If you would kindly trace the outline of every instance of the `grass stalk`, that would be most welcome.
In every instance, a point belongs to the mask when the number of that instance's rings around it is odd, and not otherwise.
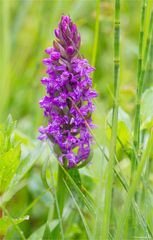
[[[144,78],[147,67],[149,51],[150,50],[151,38],[151,34],[153,26],[153,12],[151,12],[151,16],[150,20],[149,27],[148,35],[145,48],[144,58],[142,60],[142,53],[143,39],[144,33],[142,29],[144,29],[144,24],[145,6],[146,2],[144,1],[143,1],[141,22],[141,26],[139,44],[139,55],[138,66],[137,85],[136,107],[135,121],[134,126],[134,146],[137,154],[139,154],[140,142],[140,115],[141,105],[141,101],[143,86]]]
[[[59,223],[55,229],[53,230],[52,235],[53,239],[64,239],[64,237],[63,228],[61,228],[62,224],[62,216],[65,200],[65,196],[66,190],[64,182],[65,174],[60,164],[58,164],[58,178],[55,196],[55,203],[53,217],[55,219],[59,219]],[[60,235],[61,232],[61,237]]]
[[[7,103],[9,94],[9,87],[10,83],[9,76],[9,66],[10,48],[10,43],[9,24],[9,16],[10,12],[9,5],[9,0],[2,0],[0,4],[1,4],[1,8],[2,24],[1,31],[2,29],[2,36],[0,40],[1,55],[0,64],[0,75],[1,79],[0,96],[0,101],[1,105],[0,110],[0,119],[3,120],[4,116],[4,109]]]
[[[139,50],[138,63],[137,76],[137,80],[139,80],[141,71],[142,63],[142,53],[143,47],[144,31],[145,16],[146,10],[146,0],[143,0],[142,2],[141,17],[140,29],[139,38]]]
[[[138,56],[137,71],[137,97],[138,95],[140,90],[141,85],[140,87],[141,82],[140,82],[142,71],[143,55],[142,57],[143,52],[144,38],[144,30],[146,11],[146,0],[142,0],[141,13],[140,29],[139,36]],[[131,177],[131,183],[133,180],[134,173],[137,167],[137,163],[139,162],[139,156],[140,138],[140,104],[136,104],[136,110],[134,126],[134,137],[133,141],[134,149],[132,158]],[[128,221],[129,223],[128,225],[132,231],[133,236],[134,234],[134,226],[135,224],[134,219],[134,215],[133,210],[131,207]],[[135,196],[135,201],[137,201],[138,195],[136,191]],[[137,98],[138,101],[138,96]]]
[[[152,147],[153,147],[153,129],[152,129],[148,140],[147,145],[140,162],[137,168],[135,175],[133,179],[133,181],[129,189],[127,198],[124,206],[123,211],[119,220],[116,233],[115,239],[117,240],[122,239],[122,237],[124,226],[128,212],[132,202],[133,197],[135,193],[137,187],[139,183],[144,166],[150,155]]]
[[[103,225],[102,239],[108,239],[110,222],[110,216],[112,197],[112,190],[113,178],[114,166],[116,150],[117,133],[118,121],[118,114],[119,88],[119,84],[120,60],[119,55],[120,57],[120,0],[115,0],[115,16],[114,37],[114,103],[112,121],[112,130],[110,146],[110,155],[108,171],[107,183],[105,195],[105,199]]]
[[[0,209],[0,219],[1,219],[3,215],[3,211],[1,207]],[[3,238],[5,236],[1,235],[1,230],[0,233],[0,240],[3,239]]]
[[[148,32],[150,19],[152,8],[152,4],[153,4],[152,0],[147,0],[146,9],[145,23],[144,28],[144,34],[143,49],[143,55],[142,53],[143,57],[144,58],[146,43],[147,45]]]
[[[140,223],[140,224],[144,230],[144,232],[147,228],[147,232],[153,237],[153,235],[150,229],[150,228],[147,223],[146,223],[144,218],[136,202],[134,201],[133,200],[132,204],[136,214],[137,214],[138,219]],[[96,143],[99,149],[104,156],[107,161],[109,162],[109,158],[106,154],[104,150],[99,143],[96,138],[92,130],[82,115],[77,107],[73,101],[72,103],[75,107],[82,118],[85,122]],[[126,192],[128,191],[129,187],[126,180],[121,173],[119,173],[114,167],[114,175],[115,173],[117,177],[120,182],[124,188]],[[125,149],[124,148],[123,144],[119,138],[118,136],[117,138],[118,142],[119,142],[123,149]],[[115,158],[115,162],[118,163],[118,161],[116,157]],[[126,152],[125,152],[127,155],[129,158],[129,154]],[[66,175],[66,170],[65,173]]]
[[[74,203],[79,213],[83,223],[86,233],[88,239],[91,240],[92,240],[91,235],[91,233],[85,218],[77,202],[75,197],[72,192],[65,180],[64,181],[65,185]]]
[[[96,18],[95,27],[94,36],[94,40],[92,54],[92,59],[91,63],[94,68],[96,63],[96,59],[98,44],[99,33],[100,19],[100,0],[96,0]]]

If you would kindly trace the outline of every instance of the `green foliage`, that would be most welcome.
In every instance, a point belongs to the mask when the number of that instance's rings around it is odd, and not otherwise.
[[[142,97],[142,105],[141,109],[142,121],[142,128],[146,128],[148,129],[152,127],[153,125],[153,110],[152,112],[153,106],[153,88],[148,88],[150,89],[147,89],[144,93]]]
[[[79,240],[86,239],[133,239],[137,238],[148,239],[153,239],[153,193],[152,189],[153,177],[152,147],[153,103],[153,50],[152,37],[153,17],[152,13],[153,5],[152,0],[144,0],[136,1],[120,0],[120,22],[119,18],[119,1],[81,0],[74,1],[70,0],[34,1],[1,0],[0,5],[0,26],[2,34],[0,41],[1,56],[0,61],[0,101],[1,105],[0,113],[0,211],[4,215],[0,219],[0,237],[5,234],[5,239],[27,239],[31,240],[42,239],[53,239],[57,236],[61,239],[75,239]],[[40,78],[46,74],[41,60],[46,56],[42,50],[52,45],[53,37],[53,30],[57,25],[62,13],[69,14],[77,25],[81,34],[81,54],[88,59],[95,67],[93,84],[97,91],[99,96],[95,102],[96,108],[93,118],[97,128],[92,131],[95,143],[87,161],[71,171],[63,167],[58,175],[58,165],[56,157],[60,151],[57,145],[53,146],[54,152],[48,147],[48,143],[43,143],[36,140],[39,126],[45,124],[38,103],[39,99],[44,95],[44,90],[40,83]],[[17,121],[17,126],[10,116],[5,120],[10,112]],[[119,21],[121,38],[119,43]],[[120,76],[118,73],[120,59]],[[28,213],[29,221],[25,221]]]
[[[4,129],[2,128],[0,131],[0,195],[2,195],[7,189],[11,180],[16,173],[18,167],[20,162],[20,156],[21,154],[20,145],[17,145],[17,147],[11,138],[13,129],[14,130],[15,125],[11,117],[10,115]]]
[[[20,146],[18,146],[14,148],[9,150],[9,151],[5,153],[0,156],[0,193],[4,193],[6,191],[9,184],[12,178],[16,172],[17,168],[19,164],[20,156]]]
[[[11,227],[13,224],[11,220],[8,216],[6,216],[0,219],[0,233],[3,237],[5,235],[9,227]],[[16,225],[24,221],[29,219],[28,215],[27,217],[26,215],[25,217],[13,219],[13,221]]]
[[[123,109],[119,108],[118,115],[118,134],[117,139],[118,137],[117,146],[117,153],[123,152],[122,151],[124,145],[124,150],[128,150],[129,148],[132,144],[132,126],[131,121],[129,116]],[[107,118],[106,122],[107,126],[106,130],[107,132],[108,138],[110,139],[112,131],[111,129],[112,129],[111,123],[112,119],[112,111],[114,110],[111,110],[108,115]]]

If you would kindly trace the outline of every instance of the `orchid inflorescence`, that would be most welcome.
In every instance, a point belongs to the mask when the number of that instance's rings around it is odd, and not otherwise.
[[[56,39],[53,42],[53,47],[48,47],[45,51],[49,56],[49,58],[45,58],[43,62],[47,67],[46,73],[49,75],[42,78],[41,82],[46,86],[47,95],[40,100],[40,107],[44,109],[44,115],[48,120],[48,126],[46,127],[41,126],[39,129],[40,135],[39,140],[48,139],[52,142],[53,146],[58,146],[58,151],[55,152],[61,164],[68,168],[72,168],[78,166],[78,164],[87,162],[91,151],[91,143],[93,142],[93,138],[90,132],[90,128],[93,128],[91,115],[95,108],[91,100],[97,96],[96,91],[92,89],[92,79],[90,75],[94,68],[90,66],[87,60],[81,57],[79,52],[81,39],[76,26],[69,16],[62,16],[58,28],[54,31]]]

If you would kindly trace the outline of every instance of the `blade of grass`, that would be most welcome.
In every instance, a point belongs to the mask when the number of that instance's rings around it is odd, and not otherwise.
[[[110,222],[110,216],[112,197],[112,193],[113,175],[116,150],[117,129],[118,123],[118,111],[119,91],[119,82],[120,62],[120,58],[119,60],[120,54],[120,0],[115,0],[115,18],[114,39],[114,103],[112,121],[112,132],[110,146],[110,150],[109,167],[107,180],[107,184],[105,194],[104,210],[103,219],[103,226],[102,239],[108,239]]]
[[[99,33],[100,19],[100,0],[96,0],[96,18],[95,27],[94,36],[94,40],[92,54],[92,58],[91,63],[94,68],[96,63],[96,59],[98,44]]]
[[[141,59],[141,64],[141,66],[139,62],[138,67],[138,72],[137,87],[136,106],[136,110],[134,126],[134,145],[136,149],[137,154],[139,153],[140,141],[140,117],[141,103],[141,99],[142,95],[144,78],[147,67],[148,61],[149,52],[151,43],[151,38],[153,26],[153,10],[152,10],[149,24],[149,28],[147,40],[145,48],[144,59]],[[139,48],[141,48],[140,51],[139,49],[141,55],[139,57],[141,58],[142,56],[142,46],[143,36],[141,36],[140,41]],[[144,16],[142,16],[141,27],[141,29],[144,28]],[[142,33],[141,35],[143,35]],[[135,160],[133,161],[135,162]],[[135,165],[135,163],[133,164]]]
[[[59,239],[59,234],[60,232],[60,236],[62,240],[64,240],[64,233],[62,219],[62,205],[60,205],[63,200],[63,198],[61,194],[63,193],[58,191],[62,188],[58,188],[57,193],[56,191],[54,181],[53,175],[51,167],[50,166],[50,170],[52,181],[52,186],[53,192],[55,203],[54,216],[52,216],[56,219],[57,217],[59,221],[59,223],[55,229],[51,232],[52,239]],[[62,185],[60,185],[61,187],[64,184],[61,178],[60,180],[58,177],[58,181],[62,181]],[[61,170],[60,168],[59,172],[60,170],[59,175],[61,171]],[[59,184],[58,186],[59,187]]]
[[[121,239],[122,239],[122,235],[124,227],[124,226],[129,209],[135,192],[140,180],[143,169],[146,162],[150,155],[151,150],[153,146],[153,130],[151,130],[151,131],[146,148],[144,152],[141,160],[138,166],[134,178],[133,176],[133,181],[129,189],[127,198],[124,206],[123,211],[119,220],[118,224],[115,238],[116,240]]]
[[[19,227],[15,222],[14,220],[10,215],[7,209],[3,206],[2,207],[4,212],[8,217],[13,226],[15,227],[22,240],[26,240],[25,236],[24,235],[24,234]]]
[[[89,240],[92,240],[91,233],[87,223],[85,217],[84,217],[82,212],[73,194],[65,180],[64,181],[65,185],[74,203],[79,213],[83,223],[86,233],[87,236]]]
[[[132,202],[133,209],[132,210],[134,209],[137,216],[140,224],[142,227],[145,233],[146,231],[150,236],[151,237],[153,238],[153,234],[143,215],[142,212],[139,207],[136,201],[134,199]],[[127,192],[128,192],[129,186],[126,181],[126,179],[121,175],[123,174],[119,173],[118,172],[115,168],[114,171],[120,181],[122,185],[126,191]],[[126,154],[129,159],[130,159],[131,156],[129,154],[124,147],[123,143],[122,142],[118,136],[117,135],[117,139],[122,148],[124,153]],[[144,188],[149,188],[146,184],[144,179],[142,175],[142,177],[141,180],[143,184]],[[115,160],[118,167],[121,173],[121,170],[119,166],[117,158],[115,156]],[[135,151],[136,162],[137,161],[138,162],[137,156]],[[108,122],[108,124],[111,129],[111,126]],[[108,162],[107,156],[104,157],[107,159]]]
[[[139,39],[139,48],[137,70],[137,94],[138,94],[140,86],[140,79],[142,68],[142,52],[143,48],[144,32],[145,17],[146,9],[146,0],[144,0],[142,1],[141,16],[140,28]],[[140,137],[140,116],[139,107],[137,104],[136,111],[135,121],[134,130],[134,145],[136,149],[137,154],[138,153]],[[132,169],[134,170],[136,167],[136,162],[134,158],[132,164],[133,162]]]
[[[2,6],[0,9],[1,9],[2,21],[2,25],[1,29],[2,31],[2,36],[0,40],[1,55],[0,62],[0,75],[1,79],[0,96],[0,101],[1,105],[0,110],[0,119],[3,120],[4,116],[4,109],[7,103],[9,95],[10,88],[9,69],[10,48],[10,38],[9,27],[10,9],[9,0],[7,1],[3,0],[1,2],[1,6]]]
[[[141,73],[142,63],[142,52],[143,48],[144,32],[145,17],[146,11],[146,4],[147,4],[146,0],[144,0],[142,1],[141,16],[140,30],[139,37],[139,49],[138,60],[137,75],[137,79],[138,81]]]
[[[36,198],[29,204],[31,205],[28,205],[28,206],[22,213],[20,217],[22,217],[26,215],[30,210],[32,208],[38,203],[36,202],[39,202],[44,195],[49,191],[47,190],[51,190],[49,188],[47,189],[43,192]]]
[[[144,58],[145,53],[146,49],[148,34],[149,28],[149,23],[151,15],[152,8],[152,4],[153,4],[152,0],[147,0],[146,7],[146,15],[145,19],[144,32],[143,50],[142,54],[143,54],[142,58]]]
[[[80,198],[84,203],[88,209],[89,209],[90,213],[95,215],[95,206],[94,206],[92,201],[91,203],[91,197],[90,200],[85,196],[83,192],[84,191],[84,187],[82,192],[82,189],[79,188],[70,175],[62,166],[64,173],[65,171],[65,174],[72,185]]]
[[[138,217],[140,223],[144,230],[145,232],[146,230],[145,226],[147,226],[148,233],[150,233],[150,236],[153,236],[153,234],[151,232],[149,225],[146,223],[142,214],[135,201],[133,205],[133,206],[136,213]],[[75,107],[82,118],[84,119],[85,123],[93,137],[98,147],[102,154],[104,154],[105,159],[108,161],[109,161],[109,159],[104,150],[100,145],[95,137],[95,136],[92,130],[82,115],[77,107],[73,101],[72,102],[72,103]],[[117,172],[117,171],[114,167],[114,172],[118,178],[125,190],[128,191],[129,186],[128,185],[125,178],[120,174],[122,173]],[[117,164],[118,162],[118,161],[115,155],[115,160]],[[136,210],[139,209],[139,212]],[[118,142],[119,140],[117,136]],[[121,145],[121,140],[120,143]]]
[[[92,214],[94,213],[95,215],[95,210],[94,203],[92,199],[89,194],[88,195],[86,189],[82,186],[81,185],[81,190],[78,186],[74,181],[73,179],[66,169],[61,165],[60,166],[62,169],[64,173],[70,182],[72,184],[78,195],[82,199],[86,206],[89,210],[91,213]],[[49,144],[50,149],[55,157],[56,159],[56,155],[55,155],[51,145]],[[85,192],[88,196],[88,198],[85,196],[83,192]]]
[[[101,240],[102,238],[102,224],[103,218],[102,220],[103,211],[104,195],[104,191],[106,183],[106,179],[108,172],[108,163],[105,169],[104,171],[103,168],[103,161],[104,155],[103,153],[102,159],[98,165],[98,170],[99,170],[97,174],[96,173],[96,177],[98,177],[98,183],[96,189],[96,196],[98,196],[95,201],[96,201],[96,215],[94,223],[94,228],[93,239]]]

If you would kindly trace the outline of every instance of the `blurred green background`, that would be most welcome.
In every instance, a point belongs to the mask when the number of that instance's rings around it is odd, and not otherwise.
[[[57,25],[62,14],[67,14],[71,16],[73,21],[77,23],[82,40],[81,53],[84,57],[88,58],[91,64],[94,38],[96,11],[96,0],[28,0],[0,0],[1,14],[1,45],[0,72],[1,76],[0,101],[1,105],[0,112],[0,120],[4,122],[9,112],[17,120],[19,128],[30,136],[37,137],[37,129],[39,125],[44,123],[43,112],[39,108],[38,101],[45,94],[45,89],[41,86],[40,81],[41,77],[45,75],[45,68],[41,61],[45,57],[44,50],[46,47],[51,46],[54,38],[53,30]],[[133,98],[135,95],[136,73],[136,63],[138,47],[138,38],[140,10],[140,0],[121,0],[121,93],[121,106],[127,111],[132,113],[133,109]],[[101,1],[100,22],[100,29],[98,41],[96,60],[96,70],[94,76],[93,85],[97,90],[99,95],[98,100],[98,107],[103,115],[107,109],[112,106],[112,97],[111,97],[113,82],[113,37],[114,1],[105,1]],[[101,119],[101,115],[98,117]]]
[[[93,56],[93,49],[95,33],[96,11],[96,0],[91,0],[0,0],[0,27],[1,31],[0,44],[1,53],[0,62],[0,121],[4,123],[9,113],[17,120],[17,129],[21,131],[31,141],[35,140],[38,135],[38,126],[45,124],[45,120],[43,116],[43,112],[38,103],[40,99],[45,93],[45,88],[41,85],[40,80],[45,74],[45,68],[42,63],[42,60],[45,56],[44,49],[51,45],[54,38],[53,30],[57,27],[61,14],[70,15],[72,19],[77,25],[82,38],[81,53],[91,64]],[[113,101],[112,97],[113,91],[113,45],[114,23],[114,0],[102,0],[100,6],[100,24],[95,67],[97,67],[93,77],[93,86],[97,91],[99,95],[96,101],[96,110],[93,116],[95,124],[98,126],[94,133],[101,144],[106,144],[105,131],[105,122],[108,111],[112,106]],[[140,11],[141,0],[121,0],[121,75],[120,98],[120,105],[129,115],[133,122],[136,88],[138,43],[139,35]],[[44,189],[40,176],[40,166],[38,163],[29,173],[27,177],[27,184],[15,197],[8,207],[12,215],[19,216],[23,211]],[[27,237],[45,222],[49,207],[53,200],[48,192],[32,209],[30,213],[30,221],[21,225],[25,231]],[[93,182],[86,176],[85,186],[90,190],[93,186]],[[72,227],[72,232],[79,231],[74,223]],[[17,235],[11,231],[10,236],[14,236],[14,239],[18,239]],[[146,86],[152,83],[147,81]],[[97,161],[96,157],[93,161]]]

